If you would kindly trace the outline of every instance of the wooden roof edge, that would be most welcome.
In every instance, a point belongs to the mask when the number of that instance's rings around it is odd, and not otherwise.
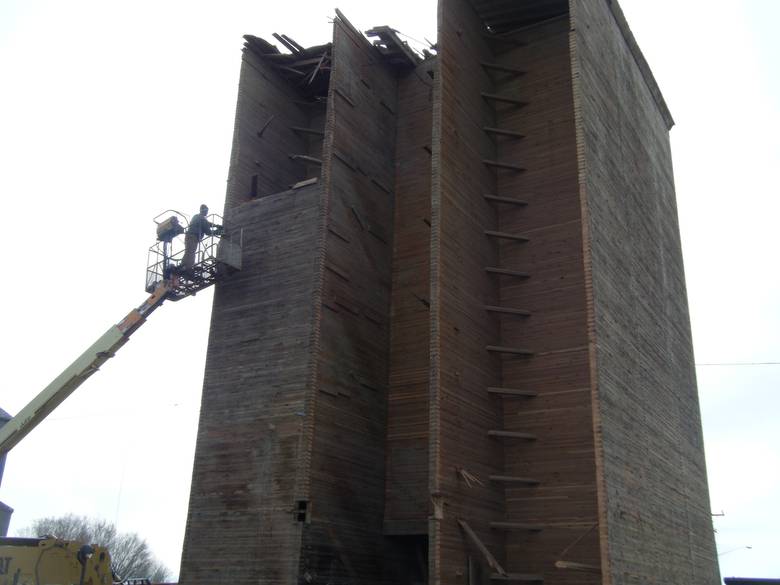
[[[604,0],[606,1],[626,43],[628,46],[654,100],[661,114],[667,125],[667,130],[671,130],[675,123],[671,113],[651,69],[638,44],[630,28],[623,12],[619,4],[618,0]]]
[[[247,34],[242,36],[245,41],[245,45],[257,50],[259,52],[265,54],[279,54],[280,52],[276,46],[262,38],[248,34]]]
[[[397,56],[401,61],[414,67],[424,60],[423,57],[413,50],[406,41],[401,40],[396,29],[386,25],[376,26],[364,32],[365,36],[370,38],[377,37],[379,43],[384,43],[390,52],[388,56]],[[373,43],[376,47],[377,40]]]
[[[273,55],[279,55],[279,58],[289,57],[290,60],[297,60],[311,56],[320,55],[324,52],[330,51],[332,47],[332,42],[322,44],[303,48],[303,51],[296,53],[282,53],[277,46],[263,38],[248,34],[242,36],[245,41],[245,46],[262,56]]]

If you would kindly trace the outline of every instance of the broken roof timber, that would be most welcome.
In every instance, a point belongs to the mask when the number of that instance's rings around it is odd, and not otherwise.
[[[409,47],[408,43],[399,38],[396,30],[388,26],[378,26],[364,32],[367,37],[379,37],[373,43],[378,50],[394,64],[415,66],[422,61],[421,57]]]

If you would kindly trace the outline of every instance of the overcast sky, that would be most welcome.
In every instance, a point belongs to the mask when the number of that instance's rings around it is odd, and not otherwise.
[[[151,218],[169,207],[192,214],[203,201],[219,212],[223,204],[232,133],[243,33],[270,38],[273,32],[287,33],[305,46],[329,41],[333,5],[321,2],[202,1],[0,0],[0,191],[3,203],[6,271],[2,308],[0,407],[14,414],[98,336],[143,300],[146,251],[155,238]],[[780,19],[780,2],[769,0],[622,0],[621,4],[678,123],[671,135],[697,363],[712,364],[780,362],[780,274],[778,270],[778,168],[780,164],[780,44],[774,27]],[[177,574],[185,522],[211,304],[211,290],[179,303],[167,303],[119,354],[9,454],[0,499],[14,508],[12,534],[40,516],[74,513],[107,518],[123,530],[141,533],[172,571]],[[780,432],[778,428],[780,365],[699,365],[698,373],[713,511],[726,514],[715,518],[722,576],[780,577]],[[385,23],[420,41],[435,38],[435,0],[380,2],[344,0],[338,6],[359,29]]]

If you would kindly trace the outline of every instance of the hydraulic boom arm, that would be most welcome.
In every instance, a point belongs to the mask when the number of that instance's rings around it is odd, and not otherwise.
[[[126,343],[130,337],[145,321],[148,316],[162,303],[177,284],[175,275],[172,279],[160,281],[149,298],[137,308],[132,310],[121,322],[113,326],[45,388],[14,417],[0,429],[0,455],[7,452],[33,429],[89,377],[97,371],[103,363],[114,356],[116,351]]]

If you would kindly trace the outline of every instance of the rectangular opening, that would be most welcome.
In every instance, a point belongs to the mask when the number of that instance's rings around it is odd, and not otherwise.
[[[428,585],[428,535],[407,535],[386,537],[387,551],[385,558],[385,574],[389,582],[399,585]]]
[[[304,500],[298,500],[296,508],[296,520],[299,522],[306,522],[307,520],[308,502]]]

